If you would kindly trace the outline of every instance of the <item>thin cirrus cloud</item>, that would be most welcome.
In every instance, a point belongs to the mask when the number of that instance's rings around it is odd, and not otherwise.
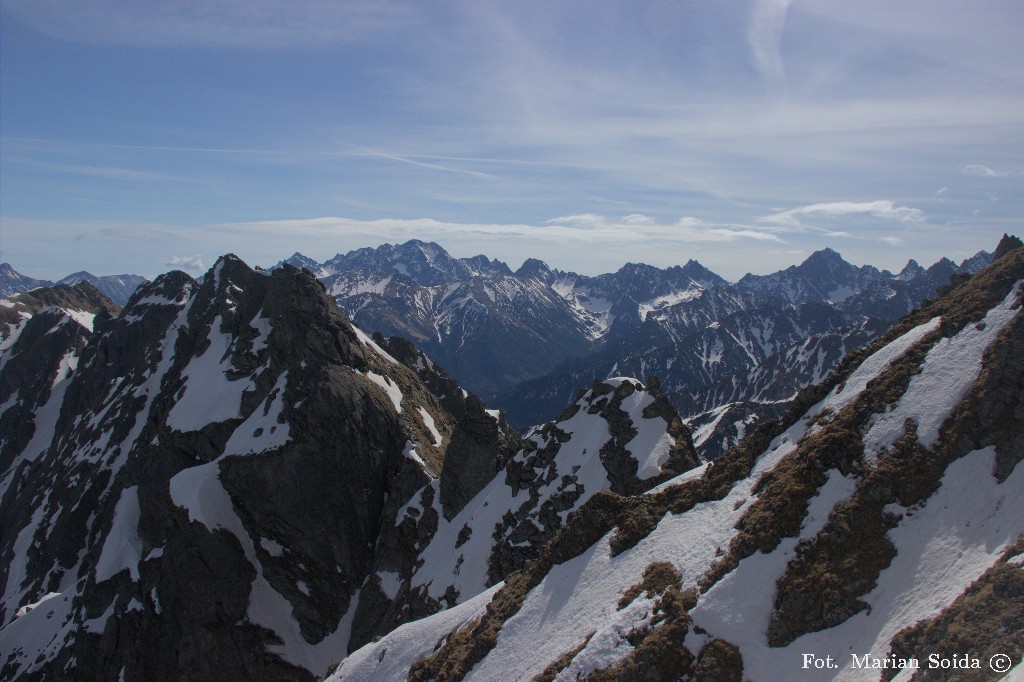
[[[572,238],[584,239],[591,243],[598,239],[610,243],[638,238],[667,242],[676,242],[689,244],[731,242],[745,239],[759,241],[782,242],[779,236],[769,231],[743,225],[719,224],[692,217],[685,216],[672,223],[661,223],[653,218],[640,214],[631,214],[617,219],[595,214],[581,214],[555,218],[547,221],[546,225],[559,228],[559,234]]]
[[[633,242],[638,238],[682,243],[729,242],[746,239],[758,241],[782,242],[780,237],[769,231],[749,226],[717,224],[691,217],[683,217],[674,222],[660,222],[648,216],[637,214],[616,218],[595,214],[581,214],[554,218],[540,225],[505,223],[461,223],[428,219],[392,219],[360,220],[343,217],[328,217],[299,220],[283,220],[215,225],[217,230],[240,233],[322,237],[373,234],[380,240],[400,241],[413,238],[442,240],[457,240],[469,235],[499,239],[521,239],[565,243],[578,242],[593,246],[610,245]]]
[[[841,202],[819,203],[779,212],[760,218],[763,222],[783,227],[796,228],[807,227],[808,218],[830,219],[856,217],[861,217],[901,223],[919,223],[925,220],[924,212],[915,208],[900,206],[889,200],[879,200],[867,202]]]
[[[755,64],[762,76],[774,81],[783,81],[785,77],[785,68],[780,44],[788,10],[792,0],[759,0],[755,6],[748,31],[748,38]]]

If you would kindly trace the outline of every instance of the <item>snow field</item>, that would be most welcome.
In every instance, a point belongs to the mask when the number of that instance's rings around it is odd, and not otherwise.
[[[1004,300],[988,312],[982,322],[968,325],[953,337],[941,339],[927,354],[921,372],[913,377],[905,392],[890,410],[876,417],[864,437],[865,454],[872,462],[903,434],[906,419],[913,418],[918,422],[918,440],[926,447],[932,447],[938,439],[940,426],[962,400],[981,372],[984,353],[1003,329],[1020,311],[1014,307],[1022,282],[1018,282]]]
[[[179,432],[197,431],[209,424],[240,417],[240,409],[242,393],[253,388],[252,379],[229,380],[225,373],[231,368],[230,357],[232,336],[221,331],[223,319],[219,314],[211,325],[208,336],[209,345],[201,355],[191,360],[181,373],[185,383],[184,392],[167,415],[167,424]]]
[[[370,680],[377,682],[403,682],[407,679],[409,667],[417,660],[432,653],[434,645],[450,632],[463,626],[484,614],[487,605],[504,583],[499,583],[465,602],[425,619],[405,624],[394,630],[372,645],[364,646],[347,657],[326,682],[341,682],[348,680],[359,682]]]
[[[618,600],[627,589],[641,580],[645,568],[655,561],[670,561],[679,572],[684,585],[692,585],[704,575],[716,561],[718,550],[726,551],[735,531],[734,526],[752,501],[751,491],[760,476],[793,450],[806,429],[801,421],[774,441],[748,478],[740,481],[724,499],[700,504],[682,515],[666,514],[656,528],[633,548],[612,558],[609,545],[610,534],[579,556],[553,568],[540,584],[528,594],[520,611],[505,623],[494,650],[470,672],[466,679],[481,681],[503,678],[503,671],[516,670],[520,679],[530,679],[540,673],[547,664],[579,645],[596,625],[614,622]],[[606,651],[598,648],[600,642],[612,643],[621,656],[628,653],[616,639],[596,636],[597,642],[588,646],[588,655],[605,660]],[[527,651],[532,652],[528,659],[522,655]]]

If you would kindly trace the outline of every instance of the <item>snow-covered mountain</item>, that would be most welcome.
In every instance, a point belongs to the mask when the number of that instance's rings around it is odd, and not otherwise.
[[[52,286],[53,282],[31,278],[18,272],[8,263],[0,263],[0,298],[5,298],[15,294],[24,292],[41,287]]]
[[[95,276],[88,272],[79,271],[61,279],[56,283],[72,286],[82,281],[87,281],[108,298],[118,305],[123,306],[137,287],[148,280],[141,276],[125,274],[121,275]],[[51,287],[54,283],[47,280],[37,280],[18,273],[9,263],[2,263],[0,267],[0,299],[42,287]]]
[[[178,271],[143,285],[120,310],[86,282],[20,294],[6,301],[0,365],[0,676],[4,679],[315,679],[349,652],[400,625],[464,602],[537,558],[571,512],[602,492],[639,493],[700,464],[682,421],[658,390],[628,379],[596,384],[549,424],[522,441],[497,412],[462,390],[433,360],[402,339],[372,338],[350,324],[313,274],[285,265],[267,274],[226,255],[199,283]]]
[[[854,267],[829,248],[811,255],[804,263],[770,275],[745,277],[733,285],[695,261],[664,269],[631,262],[616,272],[592,277],[552,269],[540,260],[529,259],[514,273],[503,263],[482,257],[455,259],[437,244],[415,241],[340,254],[322,265],[297,253],[286,261],[320,276],[341,307],[360,327],[412,340],[466,386],[505,410],[514,425],[522,429],[542,422],[573,397],[578,387],[614,375],[658,376],[668,397],[696,426],[726,405],[742,401],[753,422],[776,415],[800,388],[825,377],[849,349],[866,342],[949,283],[951,276],[968,276],[993,258],[984,251],[958,266],[945,258],[926,270],[912,261],[897,275],[868,266]],[[743,429],[734,420],[718,421],[725,432],[699,445],[704,454],[715,456],[736,440]],[[757,373],[757,386],[748,386],[745,377]],[[712,403],[698,398],[703,395],[717,396]]]
[[[765,423],[723,457],[639,495],[598,494],[573,513],[536,559],[488,590],[437,615],[408,624],[349,655],[329,680],[619,680],[623,679],[770,680],[999,679],[1014,664],[1013,680],[1024,671],[1024,507],[1017,503],[1024,493],[1024,250],[1018,243],[970,280],[903,319],[873,343],[847,356],[824,383],[804,390],[781,421]]]
[[[1024,656],[1024,559],[1024,467],[1024,315],[1024,250],[1019,241],[1003,240],[992,263],[841,360],[824,382],[801,391],[778,421],[748,422],[742,442],[711,463],[702,462],[661,381],[611,377],[578,391],[558,417],[523,438],[407,340],[368,335],[351,324],[315,275],[285,264],[265,274],[227,255],[199,283],[180,272],[143,285],[120,311],[86,282],[17,295],[3,303],[0,379],[0,678],[37,679],[387,680],[392,679],[880,679],[856,661],[970,653],[986,663],[995,653]],[[742,419],[742,406],[771,394],[770,381],[733,396],[721,419]],[[825,351],[808,346],[794,364],[818,368]],[[840,669],[804,667],[807,654],[839,662]]]
[[[136,289],[149,280],[139,275],[126,274],[118,275],[111,275],[98,277],[86,271],[79,271],[59,280],[58,284],[74,285],[81,281],[87,281],[103,294],[120,306],[125,305]]]
[[[2,676],[89,679],[310,679],[345,654],[359,590],[373,562],[384,514],[392,514],[404,491],[419,488],[440,472],[445,446],[458,429],[457,420],[409,369],[348,323],[314,277],[286,267],[267,277],[230,256],[220,259],[201,286],[182,272],[170,273],[142,286],[118,315],[87,318],[79,301],[36,311],[4,353],[0,390],[3,465],[0,552]],[[60,329],[60,334],[34,330],[43,324]],[[12,299],[17,313],[25,296]]]

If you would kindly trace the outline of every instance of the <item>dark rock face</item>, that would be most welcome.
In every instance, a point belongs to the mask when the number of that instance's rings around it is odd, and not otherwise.
[[[409,341],[399,336],[385,337],[376,331],[372,336],[373,340],[389,354],[407,367],[413,370],[422,382],[441,403],[442,407],[456,419],[461,418],[466,409],[469,394],[465,392],[454,378],[431,358]]]
[[[0,404],[10,404],[10,408],[0,413],[0,471],[7,471],[19,454],[24,453],[37,431],[52,427],[57,415],[66,385],[65,381],[73,375],[84,347],[93,333],[93,326],[96,321],[103,322],[120,309],[87,282],[74,287],[59,285],[17,295],[10,300],[13,306],[0,308],[0,347],[5,348],[0,360]],[[40,433],[40,439],[27,454],[34,458],[48,442],[46,434]],[[44,415],[42,411],[52,396],[56,399]]]
[[[1015,235],[1012,236],[1004,233],[993,255],[993,260],[1000,258],[1014,250],[1024,246],[1024,241]]]
[[[350,325],[313,275],[286,265],[265,276],[231,256],[225,256],[199,284],[182,273],[171,273],[139,288],[121,313],[86,283],[28,294],[38,309],[3,354],[0,386],[11,401],[3,413],[3,485],[0,584],[7,584],[0,612],[4,628],[4,676],[61,677],[67,669],[86,679],[198,679],[311,679],[343,656],[350,636],[343,618],[356,610],[356,596],[385,547],[381,520],[439,472],[456,421],[412,371]],[[96,310],[94,333],[74,320],[78,310]],[[16,612],[52,592],[59,594],[28,614]]]
[[[471,394],[466,400],[466,408],[455,427],[440,477],[440,501],[446,518],[450,520],[479,492],[491,481],[515,453],[519,445],[519,439],[512,434],[508,426],[486,412],[484,404]]]
[[[382,533],[374,569],[380,580],[364,584],[353,628],[353,645],[366,643],[402,624],[463,602],[538,558],[575,509],[617,484],[643,491],[699,463],[684,424],[652,383],[646,388],[634,380],[622,379],[584,391],[557,421],[548,423],[522,440],[508,436],[499,415],[487,410],[472,396],[466,399],[466,411],[455,426],[439,480],[431,480],[418,491],[396,499],[395,515],[385,512],[389,527]],[[614,463],[601,452],[607,442],[615,445]],[[660,442],[662,448],[652,455],[647,449]],[[641,447],[632,439],[642,432]],[[614,467],[630,472],[619,477]]]

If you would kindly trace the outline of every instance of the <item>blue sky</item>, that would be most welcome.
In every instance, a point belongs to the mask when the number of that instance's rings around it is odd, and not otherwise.
[[[532,255],[564,269],[596,275],[635,260],[665,266],[695,258],[729,279],[785,267],[828,245],[852,261],[898,269],[909,259],[965,258],[1024,226],[1024,5],[1017,0],[914,0],[702,2],[486,2],[296,1],[0,0],[0,259],[35,277],[58,277],[75,270],[153,275],[176,266],[198,272],[228,250],[265,267],[297,250],[320,260],[349,249],[417,238],[437,241],[458,257],[484,253],[516,266]]]

